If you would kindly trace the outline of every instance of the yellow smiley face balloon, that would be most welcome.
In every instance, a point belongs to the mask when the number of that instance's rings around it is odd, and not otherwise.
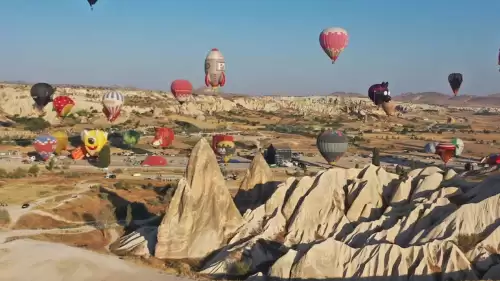
[[[81,132],[81,137],[87,154],[91,156],[97,156],[98,154],[107,142],[107,139],[108,133],[101,130],[85,130]]]

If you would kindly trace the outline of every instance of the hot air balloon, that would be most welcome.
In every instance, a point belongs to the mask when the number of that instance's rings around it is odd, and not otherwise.
[[[431,142],[427,143],[424,147],[424,149],[426,153],[435,154],[436,152],[436,145],[438,145],[434,142]]]
[[[320,34],[319,39],[320,44],[324,51],[332,61],[332,64],[334,64],[342,51],[347,47],[349,40],[348,32],[344,29],[339,27],[330,27],[332,28],[327,28],[323,30]]]
[[[456,146],[454,144],[450,143],[440,142],[436,147],[436,154],[439,155],[442,160],[445,164],[446,165],[455,155]]]
[[[179,79],[172,82],[171,87],[171,91],[172,93],[178,101],[182,104],[191,96],[193,91],[193,87],[191,83],[187,80],[183,80]]]
[[[54,152],[57,154],[60,154],[61,152],[66,150],[69,142],[68,138],[68,134],[64,131],[55,131],[57,132],[53,132],[51,135],[56,139],[57,145]]]
[[[225,70],[225,60],[223,56],[219,50],[214,47],[207,55],[205,61],[205,83],[207,87],[210,86],[213,88],[222,87],[224,86],[226,81]]]
[[[344,133],[340,131],[326,130],[320,134],[317,138],[317,142],[316,144],[318,149],[320,153],[328,163],[332,165],[342,157],[348,148],[348,141],[347,137]]]
[[[213,146],[215,152],[221,159],[224,163],[228,163],[234,154],[235,150],[236,150],[234,141],[234,137],[229,135],[214,135],[212,139],[212,148]]]
[[[55,150],[56,149],[57,141],[53,136],[43,134],[36,137],[33,143],[33,145],[36,151],[43,160],[46,161],[51,157]]]
[[[500,73],[500,50],[499,48],[498,59],[498,69]]]
[[[66,96],[59,96],[54,98],[53,103],[53,110],[56,111],[57,115],[62,118],[66,117],[71,111],[75,104],[75,103],[70,97]]]
[[[52,95],[54,94],[55,90],[50,84],[46,83],[35,83],[31,88],[30,92],[31,96],[35,103],[35,107],[41,110],[49,103],[52,101]]]
[[[130,131],[126,131],[123,135],[123,140],[124,144],[125,144],[132,147],[133,146],[135,146],[139,141],[141,135],[140,134],[140,133],[134,130],[128,130]]]
[[[455,137],[454,139],[453,137],[451,142],[454,146],[455,144],[455,156],[460,156],[462,153],[464,149],[464,142],[460,139]]]
[[[153,147],[158,148],[156,147],[166,148],[171,145],[174,139],[174,132],[171,128],[167,128],[163,127],[161,128],[156,128],[155,131],[155,137],[153,138],[152,145]]]
[[[381,106],[385,113],[389,116],[393,114],[395,109],[394,105],[391,102],[392,99],[390,91],[388,87],[388,82],[383,82],[379,84],[373,84],[368,90],[368,96],[373,103],[378,106]]]
[[[97,156],[98,154],[107,142],[107,132],[105,132],[101,130],[83,130],[81,134],[83,144],[83,148],[85,152],[86,156]]]
[[[87,0],[87,1],[89,4],[91,8],[92,11],[93,9],[93,5],[95,5],[96,4],[98,0]]]
[[[109,121],[112,122],[120,115],[122,105],[123,105],[124,101],[124,97],[121,93],[116,91],[106,93],[103,97],[102,101],[103,107],[103,112]]]
[[[463,81],[463,77],[461,73],[450,73],[448,77],[448,81],[453,92],[455,96],[458,94],[460,87]]]

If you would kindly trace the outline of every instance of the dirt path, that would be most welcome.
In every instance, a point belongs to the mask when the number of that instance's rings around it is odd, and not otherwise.
[[[8,212],[10,216],[11,222],[9,228],[13,227],[17,222],[19,218],[28,213],[35,211],[34,208],[40,205],[42,205],[55,198],[59,196],[70,195],[77,195],[86,191],[88,191],[91,186],[95,185],[95,183],[90,183],[86,181],[82,181],[74,185],[75,189],[67,192],[61,193],[56,194],[51,196],[41,198],[30,203],[28,207],[23,209],[20,205],[11,205],[4,207]],[[59,220],[61,219],[56,219]]]

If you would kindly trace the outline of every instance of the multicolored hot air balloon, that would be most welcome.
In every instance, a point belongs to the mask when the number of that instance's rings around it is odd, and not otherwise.
[[[436,153],[436,149],[437,143],[433,142],[428,142],[430,143],[427,143],[424,147],[425,152],[427,153],[434,154]]]
[[[106,145],[107,141],[107,137],[108,133],[101,130],[83,130],[81,134],[81,136],[83,144],[83,149],[85,152],[86,156],[97,156],[103,147]]]
[[[63,118],[70,114],[71,111],[75,104],[75,102],[68,96],[58,96],[53,99],[53,110],[57,112],[58,117]]]
[[[171,85],[171,91],[174,96],[179,102],[181,104],[182,104],[191,96],[193,91],[193,87],[191,83],[187,80],[183,80],[180,79],[173,81]]]
[[[234,154],[236,149],[234,141],[234,137],[229,135],[225,135],[217,134],[219,135],[214,135],[212,139],[212,149],[213,147],[215,153],[219,156],[224,163],[228,163]]]
[[[373,84],[368,90],[368,96],[373,103],[378,106],[381,106],[385,113],[389,116],[393,115],[395,110],[395,107],[391,102],[392,99],[390,91],[388,87],[389,86],[388,82],[383,82],[379,84]]]
[[[110,123],[117,119],[121,112],[121,108],[124,102],[124,97],[122,93],[115,91],[114,91],[106,93],[103,97],[102,101],[103,107],[103,112]]]
[[[334,64],[338,58],[341,52],[347,47],[349,40],[349,36],[346,30],[342,28],[338,27],[332,27],[324,29],[320,34],[319,39],[320,44],[324,51],[332,61],[332,64]]]
[[[141,134],[138,132],[134,130],[128,130],[130,131],[126,131],[123,135],[123,143],[127,145],[132,147],[136,145],[139,141]]]
[[[52,156],[56,148],[57,142],[56,138],[52,136],[43,134],[36,137],[33,143],[33,145],[36,151],[43,160],[46,161]]]
[[[498,69],[500,73],[500,50],[499,48],[498,57]]]
[[[31,96],[35,103],[35,107],[40,110],[42,110],[48,103],[52,102],[52,97],[55,91],[55,87],[54,89],[50,84],[46,83],[36,83],[31,87],[30,92]]]
[[[57,154],[60,154],[61,152],[66,150],[69,142],[68,137],[68,135],[66,131],[56,131],[51,134],[56,140],[57,144],[54,152]]]
[[[442,160],[445,164],[446,165],[455,155],[456,146],[453,144],[452,143],[440,142],[436,147],[436,154],[439,155]]]
[[[450,73],[448,77],[448,81],[453,92],[455,96],[458,95],[459,90],[461,85],[463,81],[463,77],[461,73]]]
[[[465,145],[463,141],[464,140],[462,140],[458,138],[454,137],[451,141],[452,144],[455,145],[455,156],[460,156],[462,153],[464,149]]]
[[[166,148],[171,145],[175,137],[174,132],[171,128],[167,128],[163,127],[161,128],[156,128],[155,131],[155,137],[154,137],[152,142],[152,146],[156,148],[160,147],[162,148]]]
[[[205,82],[206,86],[214,88],[222,87],[226,84],[225,67],[225,61],[224,57],[221,53],[217,48],[213,48],[207,55],[205,61]]]
[[[318,135],[316,144],[318,149],[320,153],[328,163],[332,165],[342,157],[348,148],[348,138],[344,133],[340,131],[327,130]]]
[[[95,5],[96,4],[98,0],[87,0],[87,1],[89,4],[91,8],[92,11],[93,9],[93,5]]]

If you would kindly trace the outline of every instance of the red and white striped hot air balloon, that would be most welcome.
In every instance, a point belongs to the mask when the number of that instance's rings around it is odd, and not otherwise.
[[[112,122],[120,115],[122,105],[123,105],[124,101],[124,97],[122,93],[115,91],[114,91],[106,93],[103,97],[102,101],[103,107],[103,111],[109,121]]]
[[[171,91],[175,98],[182,104],[191,96],[193,91],[193,88],[192,84],[187,80],[179,79],[174,81],[173,81],[171,85]]]
[[[319,40],[320,44],[324,51],[332,61],[332,65],[336,61],[341,52],[347,47],[349,40],[349,36],[346,30],[342,28],[338,27],[331,27],[325,29],[320,33]]]

